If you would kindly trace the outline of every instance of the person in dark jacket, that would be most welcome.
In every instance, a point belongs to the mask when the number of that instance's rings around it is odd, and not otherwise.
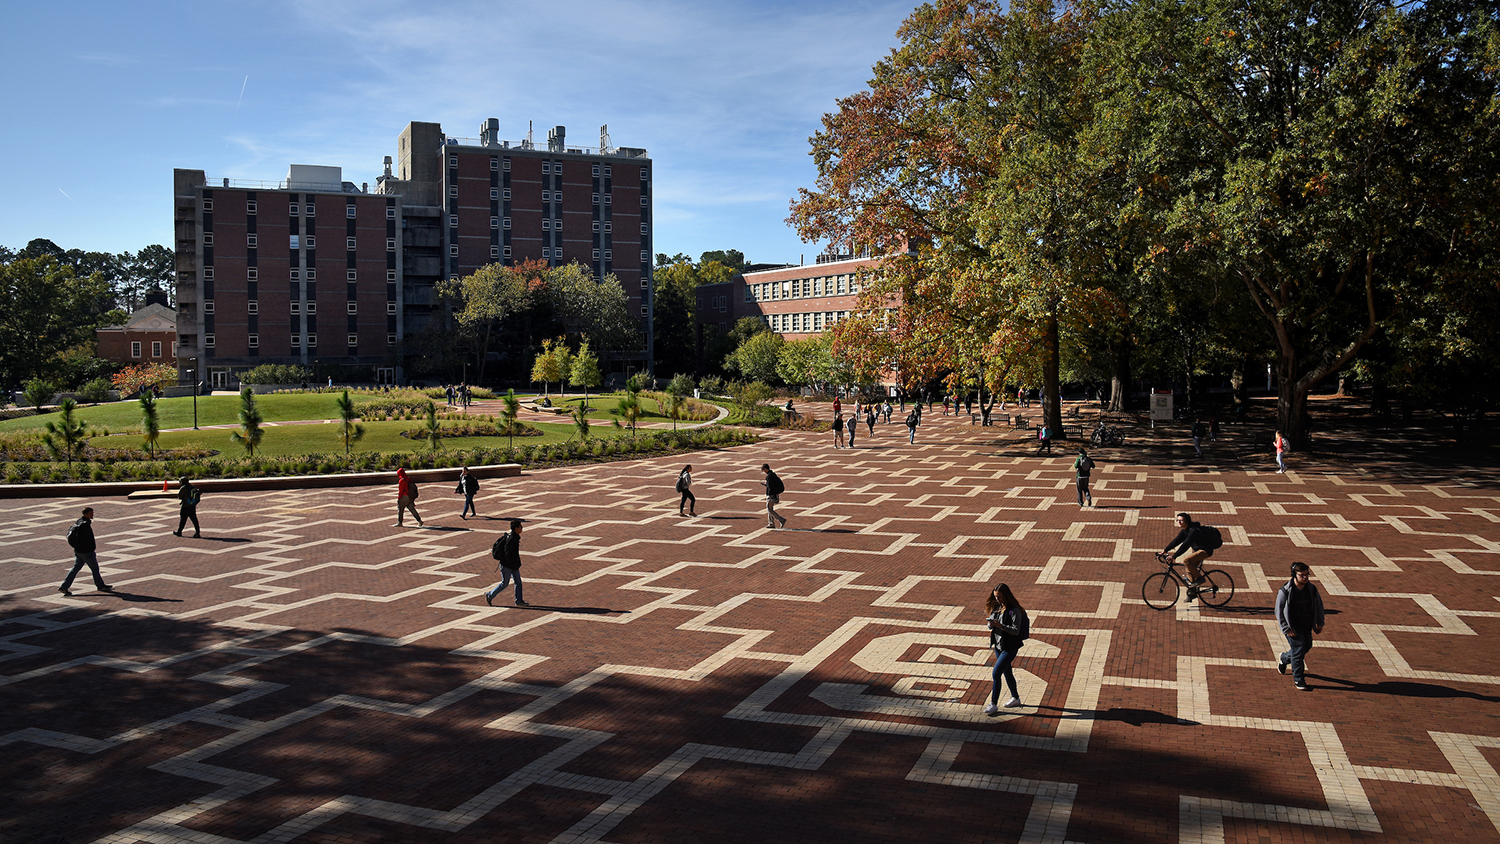
[[[696,499],[691,490],[692,479],[691,474],[692,467],[690,463],[682,468],[678,476],[675,486],[676,491],[680,493],[679,508],[679,516],[684,515],[683,509],[686,505],[689,509],[688,515],[695,516]]]
[[[1007,584],[1001,583],[994,588],[986,600],[991,649],[997,654],[993,670],[993,683],[989,701],[984,710],[985,714],[993,716],[999,713],[998,699],[1002,680],[1006,683],[1011,696],[1004,706],[1010,708],[1022,706],[1013,669],[1013,662],[1025,639],[1029,637],[1029,619],[1024,609],[1015,598]]]
[[[464,495],[464,506],[461,512],[461,519],[466,519],[468,515],[478,516],[474,503],[474,496],[477,492],[479,487],[478,479],[470,471],[468,467],[464,466],[461,471],[457,491]]]
[[[196,512],[196,508],[201,497],[201,489],[192,484],[190,478],[183,476],[179,482],[179,488],[177,496],[180,501],[179,524],[174,532],[175,536],[181,537],[186,524],[190,519],[195,529],[194,538],[201,538],[201,529]]]
[[[1169,553],[1176,549],[1173,558],[1182,558],[1186,566],[1190,581],[1194,585],[1203,584],[1202,562],[1212,555],[1212,550],[1204,546],[1203,538],[1198,531],[1199,523],[1194,521],[1188,513],[1178,513],[1175,518],[1180,533],[1164,548],[1163,553]]]
[[[501,573],[501,580],[485,594],[486,603],[492,606],[494,598],[514,580],[515,586],[515,606],[520,607],[530,606],[523,599],[523,583],[519,571],[521,564],[519,553],[523,523],[516,518],[510,521],[510,531],[497,540],[496,546],[498,563]]]
[[[1289,651],[1279,654],[1278,671],[1285,675],[1290,664],[1295,687],[1303,691],[1311,690],[1305,681],[1305,657],[1312,646],[1313,634],[1321,632],[1325,623],[1324,606],[1318,588],[1310,582],[1310,567],[1301,562],[1292,562],[1290,580],[1278,590],[1275,606],[1275,617],[1289,643]]]
[[[768,519],[768,528],[778,528],[778,523],[781,528],[785,527],[787,520],[779,515],[775,510],[775,506],[779,501],[779,495],[785,491],[784,485],[780,478],[771,469],[768,464],[763,464],[761,469],[765,475],[765,479],[762,483],[766,488],[766,496]]]
[[[70,587],[79,572],[86,564],[90,570],[96,590],[104,592],[112,592],[113,588],[105,583],[101,575],[97,560],[97,546],[92,527],[94,512],[93,508],[84,508],[81,512],[81,516],[70,529],[67,535],[67,541],[73,549],[75,557],[74,565],[59,588],[60,592],[65,596],[71,596]]]

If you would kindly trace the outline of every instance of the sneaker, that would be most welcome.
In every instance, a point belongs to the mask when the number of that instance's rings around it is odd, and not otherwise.
[[[71,597],[73,593],[67,589],[63,588],[59,588],[59,592],[66,597]]]
[[[492,602],[493,598],[487,591],[484,595],[487,605],[492,607],[493,606]]]
[[[404,527],[403,523],[398,522],[398,523],[391,525],[391,527],[395,528]]]
[[[201,534],[199,533],[195,533],[192,538],[201,538]]]
[[[183,534],[179,531],[173,531],[173,535],[179,537],[183,536],[181,535]]]
[[[1023,705],[1021,701],[1018,697],[1013,697],[1004,704],[1005,707],[1010,708],[1019,707]]]
[[[993,716],[999,714],[1000,709],[993,701],[985,706],[983,711],[986,716]]]
[[[98,591],[105,592],[114,592],[114,587],[107,585],[98,587]]]
[[[1311,691],[1310,687],[1303,681],[1295,681],[1294,684],[1295,688],[1300,691]]]
[[[781,528],[785,528],[787,521],[784,517],[780,521],[780,526]]]
[[[1279,662],[1277,668],[1278,672],[1282,675],[1286,675],[1288,666],[1288,662]]]
[[[520,607],[529,607],[530,604],[521,600],[515,600],[515,606]]]
[[[1201,575],[1192,581],[1192,585],[1197,586],[1203,585],[1206,581],[1206,576]]]

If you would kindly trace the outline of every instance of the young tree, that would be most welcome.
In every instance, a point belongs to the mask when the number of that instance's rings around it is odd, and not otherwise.
[[[353,443],[359,441],[365,435],[365,429],[363,425],[357,422],[358,414],[349,391],[345,389],[336,401],[340,419],[340,438],[346,449],[346,456],[351,454]]]
[[[531,381],[544,383],[544,396],[549,388],[551,381],[563,382],[565,374],[554,348],[554,340],[546,338],[543,342],[543,349],[535,358],[531,373]]]
[[[521,406],[519,400],[516,396],[513,389],[508,389],[506,394],[502,399],[502,408],[501,417],[505,425],[506,432],[509,438],[509,447],[513,449],[513,439]]]
[[[145,442],[152,459],[154,459],[154,449],[160,435],[160,428],[158,408],[156,399],[150,392],[142,394],[139,399],[142,415],[142,425]]]
[[[575,430],[581,441],[587,441],[590,435],[590,421],[587,416],[587,411],[584,405],[575,406],[572,416]]]
[[[622,418],[629,427],[633,439],[636,432],[636,422],[644,411],[640,396],[641,385],[637,376],[633,375],[627,380],[624,395],[618,402],[616,407],[611,412],[618,417],[614,422],[617,428]]]
[[[43,406],[50,401],[56,392],[56,387],[50,382],[41,378],[31,378],[24,386],[22,395],[26,403],[34,407],[39,414]]]
[[[429,402],[427,406],[423,438],[427,440],[430,448],[434,452],[441,448],[442,432],[440,422],[437,416],[437,407],[435,403]]]
[[[240,430],[231,433],[231,440],[244,448],[248,456],[253,458],[255,450],[261,444],[264,433],[262,429],[263,417],[256,404],[254,395],[249,387],[243,387],[240,394],[241,408],[238,415]]]
[[[66,456],[70,473],[75,455],[80,456],[86,443],[87,427],[83,420],[75,417],[76,402],[69,397],[61,402],[59,409],[59,418],[56,422],[48,421],[45,425],[44,444],[55,459],[62,454]]]
[[[571,365],[570,382],[573,386],[580,386],[584,388],[584,399],[581,406],[587,411],[589,390],[598,386],[602,383],[602,379],[598,364],[598,360],[590,350],[589,344],[586,340],[573,358]]]
[[[669,417],[673,420],[673,430],[677,431],[677,422],[681,417],[686,406],[686,397],[678,393],[668,391],[664,395],[664,409]]]

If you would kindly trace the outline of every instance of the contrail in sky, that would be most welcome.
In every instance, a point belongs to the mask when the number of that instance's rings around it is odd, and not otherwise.
[[[72,201],[72,199],[70,195],[69,195],[64,191],[60,188],[57,189],[66,197],[71,201]]]
[[[243,95],[248,82],[248,74],[242,84],[242,88],[239,99],[237,102],[236,111],[236,117],[237,115],[243,100]]]

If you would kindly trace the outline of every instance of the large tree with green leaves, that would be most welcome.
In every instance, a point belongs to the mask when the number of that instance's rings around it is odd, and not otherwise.
[[[454,313],[455,318],[473,343],[478,365],[478,381],[484,383],[487,360],[495,332],[503,328],[508,318],[529,309],[533,303],[534,292],[542,287],[547,268],[540,260],[513,267],[489,264],[464,277],[440,282],[439,288],[444,295],[457,301],[460,306]]]
[[[0,353],[0,383],[17,384],[38,376],[49,376],[60,362],[59,355],[78,344],[92,341],[95,328],[115,323],[121,313],[109,311],[110,291],[103,275],[96,274],[80,277],[72,267],[42,251],[34,257],[20,257],[0,266]],[[30,245],[21,254],[34,251]]]

